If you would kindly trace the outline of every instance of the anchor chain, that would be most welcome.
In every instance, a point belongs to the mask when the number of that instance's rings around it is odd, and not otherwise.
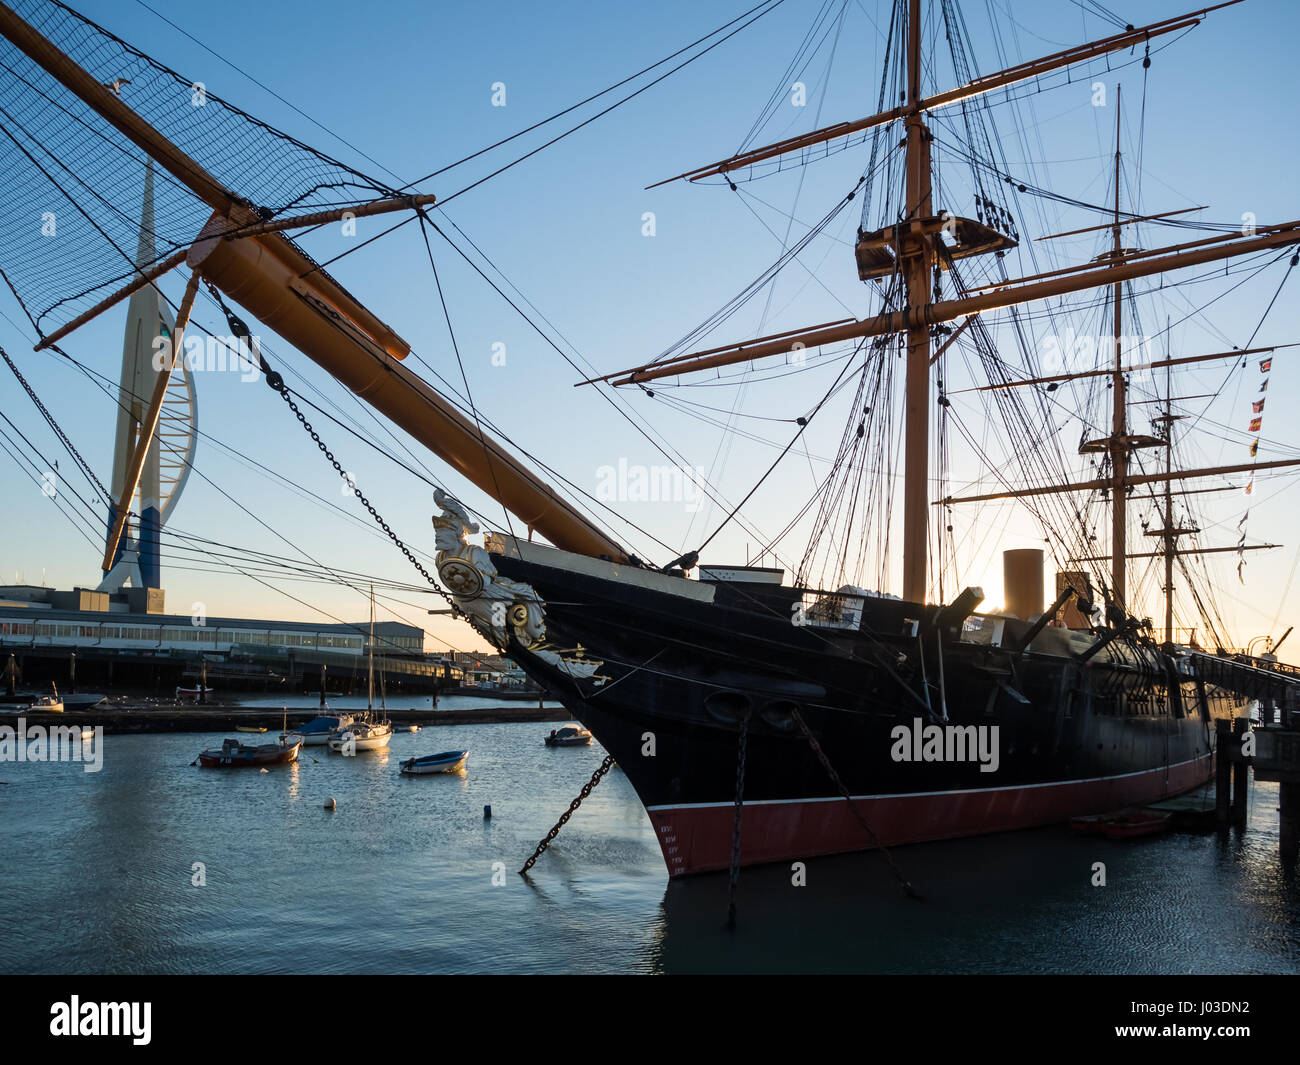
[[[883,845],[872,828],[853,802],[850,794],[820,746],[810,731],[798,709],[793,708],[792,716],[835,787],[847,803],[851,813],[868,836],[874,846],[886,860],[906,895],[915,899],[921,898],[910,883],[904,876],[889,852]]]
[[[727,928],[734,929],[736,922],[736,905],[735,898],[740,873],[741,841],[744,784],[747,754],[747,741],[751,710],[747,709],[741,722],[738,741],[736,788],[733,818],[732,849],[729,876]]]
[[[294,400],[281,374],[273,369],[260,349],[254,348],[258,357],[258,364],[269,387],[280,395],[321,452],[375,521],[413,566],[452,608],[455,614],[459,609],[454,601],[377,511],[320,437]],[[233,336],[251,341],[251,335],[248,327],[225,302],[219,289],[212,282],[207,282],[208,289],[223,311]]]
[[[560,830],[614,764],[614,756],[607,755],[588,783],[584,785],[579,794],[544,839],[540,841],[532,855],[519,871],[519,875],[525,876],[558,835]]]
[[[262,359],[268,385],[280,395],[319,449],[374,520],[400,551],[433,588],[456,612],[458,608],[455,602],[378,512],[337,459],[312,426],[293,399],[281,375],[269,367]]]

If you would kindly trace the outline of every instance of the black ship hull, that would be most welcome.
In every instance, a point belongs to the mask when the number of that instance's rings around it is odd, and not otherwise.
[[[501,577],[533,592],[545,611],[545,639],[527,647],[515,631],[505,651],[588,727],[630,779],[651,818],[671,876],[728,868],[731,860],[741,734],[744,740],[741,864],[789,861],[825,854],[1024,828],[1151,802],[1198,787],[1213,773],[1213,716],[1232,716],[1232,699],[1180,673],[1176,661],[1153,648],[1116,640],[1089,661],[1082,658],[1098,636],[1046,628],[1022,654],[1017,646],[1030,626],[1011,618],[945,618],[940,609],[881,597],[804,597],[796,589],[718,586],[587,560],[579,572],[564,563],[576,556],[532,546],[493,551],[491,559]]]

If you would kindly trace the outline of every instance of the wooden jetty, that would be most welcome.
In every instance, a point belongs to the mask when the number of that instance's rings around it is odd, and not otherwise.
[[[189,707],[158,708],[99,708],[77,713],[57,713],[22,711],[0,714],[0,724],[15,725],[20,716],[27,726],[102,725],[106,734],[232,731],[243,725],[279,730],[285,722],[292,729],[315,717],[317,708],[304,709],[213,707]],[[388,709],[388,719],[399,724],[418,724],[422,727],[520,722],[571,721],[573,715],[562,707],[498,706],[477,708],[440,710]]]

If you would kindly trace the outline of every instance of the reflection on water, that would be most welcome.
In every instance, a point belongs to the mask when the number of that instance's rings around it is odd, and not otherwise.
[[[189,766],[199,750],[220,743],[218,735],[108,736],[103,771],[86,775],[79,765],[0,764],[0,906],[8,917],[0,946],[0,970],[8,972],[411,972],[692,971],[875,972],[1296,972],[1300,967],[1300,909],[1295,878],[1284,874],[1277,859],[1277,785],[1255,785],[1250,830],[1243,835],[1177,835],[1127,844],[1082,838],[1054,829],[899,849],[893,854],[924,900],[906,900],[879,854],[809,860],[806,887],[794,887],[784,866],[744,870],[739,891],[739,928],[726,932],[726,874],[669,883],[648,822],[624,776],[615,768],[595,790],[526,880],[515,873],[601,761],[600,748],[546,749],[542,723],[443,727],[394,736],[390,749],[349,758],[305,748],[300,765],[268,770],[203,770]],[[402,777],[396,765],[408,756],[468,747],[469,771],[461,776]],[[1107,887],[1091,886],[1093,862],[1106,864]]]
[[[923,898],[908,899],[880,855],[849,855],[809,862],[807,887],[794,887],[788,868],[745,870],[737,896],[741,927],[732,935],[721,928],[727,893],[726,877],[676,881],[669,885],[664,906],[666,932],[654,966],[667,971],[738,971],[938,973],[992,972],[1165,973],[1300,972],[1300,899],[1294,874],[1284,874],[1277,852],[1277,785],[1259,784],[1253,790],[1254,817],[1245,836],[1175,834],[1141,841],[1118,842],[1078,837],[1056,828],[896,849],[893,856]],[[1105,864],[1106,886],[1093,887],[1093,865]]]

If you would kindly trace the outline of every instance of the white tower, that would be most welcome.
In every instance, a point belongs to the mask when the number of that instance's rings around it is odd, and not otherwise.
[[[161,530],[176,503],[187,479],[197,444],[197,401],[192,368],[183,361],[169,381],[156,432],[150,445],[131,510],[139,518],[128,520],[111,568],[105,572],[100,591],[118,591],[128,579],[133,587],[160,587]],[[154,363],[158,337],[172,335],[175,319],[157,286],[149,285],[135,292],[129,300],[125,330],[111,489],[114,499],[120,499],[130,462],[159,372]],[[143,270],[155,261],[153,165],[150,159],[146,165],[141,224],[136,263]],[[110,505],[109,528],[114,527],[116,505]]]

